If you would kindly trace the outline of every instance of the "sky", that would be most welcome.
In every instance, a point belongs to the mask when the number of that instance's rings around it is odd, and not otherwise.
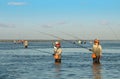
[[[33,39],[37,40],[42,39],[42,40],[57,39],[59,39],[54,36],[56,36],[63,39],[93,39],[97,38],[103,40],[120,40],[120,0],[0,0],[0,39]]]

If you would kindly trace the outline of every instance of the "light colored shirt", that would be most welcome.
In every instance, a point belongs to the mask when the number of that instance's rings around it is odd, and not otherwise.
[[[92,52],[96,54],[96,56],[102,56],[102,49],[101,45],[93,45]]]
[[[24,41],[24,46],[28,46],[28,41]]]
[[[60,48],[55,48],[54,51],[55,54],[61,55],[62,53],[62,49]]]

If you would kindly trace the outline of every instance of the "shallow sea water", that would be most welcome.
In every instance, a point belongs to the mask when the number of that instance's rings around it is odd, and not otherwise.
[[[0,79],[120,79],[120,41],[102,41],[101,44],[103,48],[103,55],[101,59],[101,64],[92,64],[91,53],[91,52],[83,48],[81,48],[65,42],[62,43],[62,51],[63,49],[62,58],[62,62],[60,63],[54,63],[54,60],[52,55],[53,51],[53,47],[51,43],[52,42],[29,42],[29,45],[27,49],[24,48],[22,44],[14,44],[11,42],[0,42]]]

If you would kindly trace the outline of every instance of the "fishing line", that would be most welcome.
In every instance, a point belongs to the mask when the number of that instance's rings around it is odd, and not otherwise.
[[[60,33],[62,33],[72,37],[78,40],[79,43],[79,41],[83,42],[83,40],[79,38],[78,37],[68,33],[62,32]]]
[[[44,53],[51,54],[53,53],[45,51],[32,48],[27,48],[29,49],[41,52]]]
[[[38,51],[49,54],[51,55],[52,53],[46,51],[34,49],[37,51]]]
[[[114,36],[117,40],[119,40],[117,35],[115,31],[114,32],[112,28],[109,24],[109,27],[107,24],[107,26],[112,32]]]
[[[66,40],[62,38],[52,34],[43,32],[39,32],[42,33],[46,35],[54,37],[55,38],[59,38],[57,39],[62,40],[67,42],[71,44],[72,43],[73,45],[73,42],[72,42],[68,40]],[[89,48],[76,44],[74,45],[79,46],[82,48],[89,50]]]
[[[67,33],[62,31],[61,33],[68,35],[76,39],[81,40],[81,39],[76,36],[72,35],[73,34],[69,34]]]
[[[77,44],[84,45],[88,42],[84,41],[78,37],[71,34],[64,32],[60,32],[63,33],[72,37],[78,40],[77,43]],[[90,43],[89,43],[90,45],[92,44]],[[75,44],[76,44],[76,43],[75,42]]]

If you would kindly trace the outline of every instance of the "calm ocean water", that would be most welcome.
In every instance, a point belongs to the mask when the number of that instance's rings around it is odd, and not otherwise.
[[[103,50],[103,55],[101,59],[101,64],[99,65],[93,65],[92,62],[91,56],[91,52],[86,49],[71,43],[71,44],[67,42],[62,42],[62,47],[63,51],[62,56],[62,60],[61,64],[57,63],[54,63],[54,60],[52,56],[53,52],[53,49],[52,42],[29,42],[29,45],[27,49],[24,48],[22,44],[15,44],[12,42],[0,42],[0,79],[120,79],[120,41],[101,41],[101,43]],[[82,45],[86,47],[91,47],[90,43],[86,45]]]

